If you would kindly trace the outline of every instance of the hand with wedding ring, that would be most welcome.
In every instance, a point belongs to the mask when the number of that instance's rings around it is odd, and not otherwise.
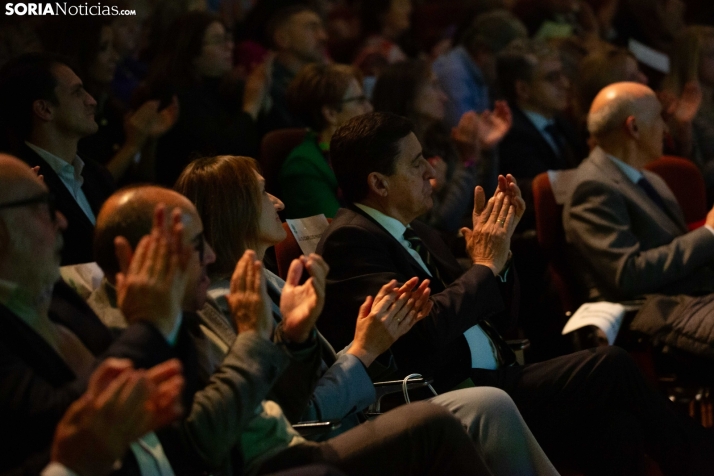
[[[489,267],[495,275],[500,274],[508,260],[510,248],[510,240],[517,224],[525,209],[525,204],[513,177],[509,175],[508,177],[499,176],[499,186],[494,195],[486,202],[484,190],[481,186],[477,186],[474,192],[473,229],[463,228],[461,230],[466,240],[467,251],[471,258],[473,263]]]

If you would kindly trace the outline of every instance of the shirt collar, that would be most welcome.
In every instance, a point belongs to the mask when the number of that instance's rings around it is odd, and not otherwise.
[[[643,176],[642,172],[609,154],[605,154],[621,171],[632,183],[637,184]]]
[[[522,111],[527,117],[539,131],[544,132],[546,127],[555,123],[554,119],[548,119],[544,116],[538,113],[532,111],[524,110]]]
[[[59,176],[76,181],[79,185],[83,184],[83,178],[81,174],[85,164],[81,158],[76,154],[72,164],[70,164],[53,154],[29,142],[25,142],[27,146],[36,152]]]
[[[394,237],[399,241],[402,240],[404,232],[407,227],[398,220],[370,207],[356,202],[355,205],[376,221]]]
[[[29,303],[31,299],[26,295],[23,296],[23,292],[18,284],[14,282],[0,279],[0,304],[6,307],[19,318],[31,327],[35,328],[37,322],[40,317],[36,309],[32,307]]]

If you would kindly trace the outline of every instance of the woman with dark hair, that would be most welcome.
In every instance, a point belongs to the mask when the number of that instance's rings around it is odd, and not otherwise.
[[[398,62],[404,61],[409,57],[398,43],[411,26],[412,0],[362,0],[360,8],[360,12],[362,35],[366,38],[364,43],[356,55],[353,64],[362,71],[365,77],[365,87],[369,96],[375,79],[386,66]]]
[[[175,104],[159,112],[159,101],[149,101],[138,105],[135,111],[128,112],[122,102],[111,94],[111,84],[115,74],[119,57],[114,48],[114,34],[110,17],[77,17],[52,19],[40,32],[46,51],[59,54],[65,57],[83,82],[85,88],[97,101],[95,120],[99,127],[98,132],[81,140],[78,145],[78,155],[90,158],[104,164],[116,181],[122,180],[133,165],[141,159],[150,160],[153,140],[164,134],[175,123],[178,111]]]
[[[245,83],[231,76],[233,43],[232,35],[215,15],[203,12],[191,12],[182,16],[173,24],[153,63],[143,92],[145,96],[167,103],[173,95],[177,96],[180,109],[178,123],[158,143],[156,154],[156,182],[171,186],[185,166],[196,156],[215,153],[256,155],[258,150],[258,138],[254,122],[262,105],[266,90],[266,65],[257,68]]]
[[[353,117],[372,111],[372,106],[364,94],[361,85],[361,76],[355,68],[345,65],[337,65],[311,64],[302,69],[290,84],[287,93],[288,102],[292,112],[301,118],[310,128],[303,142],[292,151],[283,164],[279,174],[280,190],[286,203],[285,215],[289,218],[298,218],[316,215],[321,213],[332,219],[341,205],[338,190],[337,180],[329,164],[329,143],[332,136],[339,127]]]
[[[421,218],[432,226],[446,232],[455,232],[460,228],[462,219],[471,208],[474,188],[479,183],[486,188],[493,188],[496,167],[482,160],[483,156],[493,157],[490,152],[509,130],[511,123],[510,111],[504,102],[497,102],[493,112],[487,110],[480,115],[470,110],[461,117],[458,126],[449,131],[444,123],[446,95],[441,89],[429,63],[420,59],[391,65],[383,71],[374,87],[373,104],[376,111],[391,112],[408,118],[414,122],[416,134],[424,150],[424,155],[437,172],[432,182],[434,205],[429,213]]]
[[[246,249],[254,249],[259,260],[267,249],[284,239],[285,232],[276,213],[282,209],[282,201],[264,191],[264,182],[253,159],[242,157],[220,156],[195,160],[186,168],[177,182],[176,189],[194,203],[203,222],[206,240],[213,245],[218,258],[209,270],[213,282],[208,294],[229,320],[227,298],[230,276]],[[384,320],[384,327],[398,325],[386,335],[383,326],[365,317],[367,312],[378,313],[379,305],[385,290],[394,289],[396,281],[387,282],[375,299],[367,298],[359,317],[353,342],[337,356],[326,341],[320,344],[323,348],[323,362],[333,361],[332,365],[323,364],[315,390],[300,421],[340,419],[342,424],[337,437],[333,431],[329,436],[337,438],[348,438],[344,431],[359,424],[356,413],[374,401],[375,395],[368,371],[373,375],[379,364],[374,361],[376,355],[387,350],[395,340],[408,331],[414,323],[430,309],[428,279],[415,289],[417,278],[412,278],[401,289],[413,289],[411,297],[415,302],[414,307],[404,320],[395,323]],[[509,396],[498,388],[478,387],[448,392],[433,398],[430,402],[448,409],[459,419],[482,454],[489,471],[481,466],[480,458],[467,470],[480,474],[509,475],[557,475],[556,471],[532,435]],[[302,267],[293,263],[286,282],[265,270],[269,294],[273,302],[274,315],[280,316],[279,304],[295,296],[297,281]],[[303,260],[312,275],[312,268],[326,266],[320,257],[313,254]],[[367,471],[351,467],[346,473],[375,474],[375,470]],[[402,464],[400,455],[392,454],[387,464]],[[384,467],[378,473],[397,474],[397,469]],[[463,474],[443,468],[436,473]],[[246,459],[253,459],[257,450],[252,447]],[[367,429],[362,425],[357,431]],[[322,444],[331,444],[334,439]]]

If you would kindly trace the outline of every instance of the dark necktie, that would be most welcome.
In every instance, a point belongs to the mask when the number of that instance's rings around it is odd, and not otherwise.
[[[430,273],[434,279],[438,279],[442,284],[445,289],[447,285],[443,280],[440,275],[438,268],[434,262],[434,258],[423,243],[421,239],[412,228],[407,227],[404,232],[403,236],[410,244],[412,248],[419,254]]]
[[[648,180],[643,176],[638,180],[637,185],[643,189],[649,198],[656,204],[666,213],[667,209],[664,201],[662,198]]]
[[[494,345],[499,366],[505,366],[512,365],[515,361],[515,354],[507,343],[494,327],[487,320],[480,320],[479,325]],[[411,245],[414,250],[419,254],[434,278],[438,279],[446,289],[447,285],[441,277],[431,254],[413,229],[408,226],[405,231],[403,236]]]
[[[565,146],[565,142],[563,137],[556,125],[553,122],[544,128],[545,132],[549,135],[555,144],[557,149],[557,155],[562,158],[564,154]]]

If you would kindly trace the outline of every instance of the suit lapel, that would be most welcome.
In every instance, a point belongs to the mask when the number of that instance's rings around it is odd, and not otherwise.
[[[56,173],[42,157],[24,143],[22,152],[23,158],[31,167],[40,166],[39,172],[44,178],[45,183],[54,195],[58,207],[66,217],[69,223],[87,229],[90,234],[94,228],[89,219],[79,206],[74,198]]]
[[[662,209],[648,197],[646,193],[637,185],[632,183],[623,173],[607,156],[601,149],[595,149],[591,154],[593,162],[597,167],[601,169],[606,176],[616,183],[618,190],[624,195],[637,204],[649,216],[653,217],[654,221],[660,226],[666,229],[670,234],[677,235],[681,234],[679,222]],[[671,192],[665,192],[664,197],[671,197]],[[657,191],[659,192],[662,188],[658,186]],[[670,201],[665,198],[665,202]]]
[[[531,137],[533,142],[538,144],[543,153],[538,155],[547,161],[546,165],[548,170],[559,170],[567,167],[566,159],[558,157],[558,156],[550,145],[533,123],[520,108],[511,105],[514,118],[514,124],[516,120],[523,126],[523,132],[527,132]]]
[[[390,233],[375,220],[364,212],[359,208],[351,204],[348,208],[359,215],[365,218],[376,228],[375,231],[386,235],[391,241],[396,252],[400,259],[408,263],[414,272],[413,275],[417,276],[420,280],[433,278],[427,273],[416,260],[392,234]],[[441,287],[441,283],[437,286]]]
[[[0,340],[35,371],[54,385],[58,386],[74,380],[75,374],[51,346],[33,330],[13,313],[4,306],[0,305]]]
[[[662,198],[667,208],[667,213],[672,220],[677,224],[681,233],[686,233],[689,231],[677,199],[664,180],[658,175],[647,170],[642,170],[643,173],[658,193]]]

